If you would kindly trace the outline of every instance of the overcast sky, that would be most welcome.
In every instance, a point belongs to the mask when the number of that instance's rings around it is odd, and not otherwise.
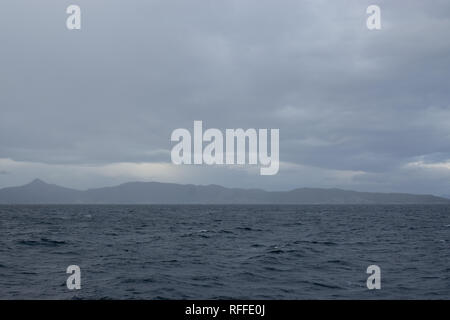
[[[296,187],[333,187],[369,191],[450,194],[450,0],[370,0],[308,0],[157,0],[87,0],[57,1],[1,0],[0,7],[0,187],[24,184],[37,177],[49,182],[82,189],[139,180],[203,184],[212,183],[235,187],[257,187],[273,190],[284,190]],[[193,120],[202,120],[206,128],[280,128],[280,172],[274,176],[260,176],[257,167],[173,166],[170,159],[171,132],[178,127],[192,130]],[[66,27],[66,8],[71,4],[80,5],[82,12],[82,30],[70,32]],[[371,3],[381,6],[382,31],[369,31],[366,26],[366,9]]]

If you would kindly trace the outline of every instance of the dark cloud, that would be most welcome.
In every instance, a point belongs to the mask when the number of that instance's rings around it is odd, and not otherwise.
[[[170,133],[178,127],[191,128],[194,120],[203,120],[206,127],[227,128],[280,128],[280,159],[292,166],[280,170],[280,175],[263,181],[265,187],[284,188],[307,183],[312,186],[346,186],[363,189],[407,190],[413,181],[418,184],[413,188],[426,193],[433,183],[420,183],[425,175],[434,182],[433,167],[408,167],[412,163],[447,163],[450,158],[450,91],[448,86],[450,69],[450,3],[446,1],[377,1],[382,10],[382,31],[368,31],[365,26],[366,8],[374,1],[302,1],[294,0],[158,1],[78,0],[82,10],[82,31],[65,30],[65,9],[71,2],[7,0],[2,3],[3,17],[0,21],[0,39],[2,46],[0,85],[0,157],[20,162],[73,166],[107,166],[113,163],[169,162]],[[197,172],[188,182],[198,182],[258,186],[263,178],[251,175],[234,180],[221,171],[185,168]],[[432,189],[446,188],[440,179]],[[123,180],[135,177],[123,175]]]

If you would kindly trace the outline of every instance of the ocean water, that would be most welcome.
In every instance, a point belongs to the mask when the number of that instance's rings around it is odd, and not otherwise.
[[[437,205],[395,206],[354,205],[350,206],[155,206],[81,206],[0,206],[0,299],[450,299],[450,206]],[[81,290],[68,290],[66,286],[66,267],[75,264],[81,267]],[[368,290],[366,268],[374,264],[381,268],[381,290]]]

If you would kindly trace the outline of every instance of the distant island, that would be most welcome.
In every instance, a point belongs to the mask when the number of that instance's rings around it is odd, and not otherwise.
[[[289,191],[267,191],[259,189],[250,189],[228,188],[217,185],[186,185],[169,183],[149,182],[131,182],[112,187],[99,188],[82,191],[46,183],[41,180],[37,179],[26,185],[0,189],[0,204],[281,204],[402,204],[450,204],[450,199],[429,195],[421,195],[401,193],[382,193],[360,192],[337,189],[300,188]]]

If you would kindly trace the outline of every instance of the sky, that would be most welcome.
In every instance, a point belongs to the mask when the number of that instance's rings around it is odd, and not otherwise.
[[[341,188],[362,191],[423,193],[441,195],[450,193],[450,2],[446,0],[327,0],[189,0],[95,0],[49,1],[1,0],[0,8],[0,187],[25,184],[36,178],[52,183],[80,189],[113,185],[130,181],[153,181],[200,184],[218,184],[230,187],[259,188],[270,190],[287,190],[299,187]],[[276,128],[280,130],[280,169],[277,175],[261,176],[256,166],[176,166],[171,163],[170,152],[174,144],[170,140],[171,132],[179,127],[192,130],[194,120],[202,120],[205,128]],[[368,30],[366,8],[373,3],[381,7],[382,30]],[[81,7],[81,30],[68,30],[66,9],[71,3]]]

